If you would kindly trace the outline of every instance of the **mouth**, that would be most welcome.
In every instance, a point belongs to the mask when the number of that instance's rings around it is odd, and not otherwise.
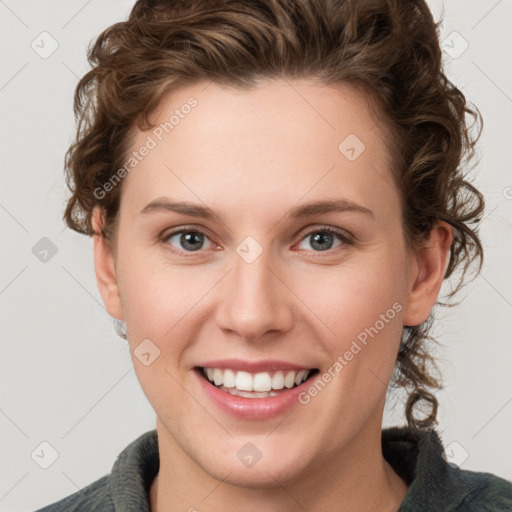
[[[194,369],[200,377],[212,386],[225,393],[235,396],[252,399],[265,399],[277,397],[303,385],[316,376],[319,372],[318,368],[296,370],[290,369],[279,369],[268,371],[253,372],[241,371],[229,368],[207,367],[196,366]]]

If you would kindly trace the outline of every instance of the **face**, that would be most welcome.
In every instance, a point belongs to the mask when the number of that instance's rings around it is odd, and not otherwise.
[[[202,83],[176,91],[161,104],[153,131],[137,132],[131,149],[145,154],[124,179],[113,281],[99,286],[109,313],[126,321],[133,362],[141,386],[157,414],[161,442],[185,464],[221,480],[247,486],[270,486],[303,478],[315,468],[327,468],[372,435],[379,439],[384,400],[399,346],[403,324],[412,324],[410,316],[430,309],[411,305],[419,262],[405,247],[399,195],[391,174],[390,152],[364,98],[348,86],[326,86],[307,81],[265,81],[253,89],[243,90]],[[275,389],[246,397],[233,395],[233,382],[237,388]],[[304,383],[289,389],[290,380],[310,375]],[[200,368],[222,384],[209,384]],[[172,128],[162,129],[174,113]],[[97,271],[106,261],[97,255]],[[170,203],[188,203],[184,209]]]

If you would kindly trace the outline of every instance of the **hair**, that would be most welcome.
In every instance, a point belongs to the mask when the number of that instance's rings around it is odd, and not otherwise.
[[[147,130],[153,127],[150,119],[166,95],[179,88],[202,81],[243,88],[253,87],[262,79],[313,79],[324,85],[347,84],[366,92],[389,128],[394,177],[402,202],[404,236],[409,246],[418,246],[425,241],[437,221],[445,221],[453,227],[454,236],[445,278],[457,272],[458,277],[448,296],[448,300],[467,283],[467,271],[477,262],[476,275],[482,267],[483,249],[477,232],[484,209],[484,197],[467,179],[482,124],[479,109],[467,103],[464,95],[444,74],[437,24],[424,0],[140,0],[134,6],[127,21],[116,23],[102,32],[87,50],[91,68],[79,81],[74,95],[74,110],[77,121],[76,139],[68,149],[65,160],[67,182],[71,193],[64,214],[65,221],[71,229],[90,236],[97,234],[92,227],[93,208],[100,207],[106,221],[101,234],[110,244],[116,237],[122,183],[100,198],[94,191],[104,186],[125,163],[135,129]],[[391,384],[407,390],[406,417],[409,428],[431,428],[435,425],[438,403],[432,391],[443,387],[429,345],[434,308],[427,321],[418,326],[405,326]],[[430,408],[426,417],[422,405]],[[415,415],[419,407],[422,417]]]

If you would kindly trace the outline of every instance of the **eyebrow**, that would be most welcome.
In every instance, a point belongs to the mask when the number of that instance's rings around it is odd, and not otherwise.
[[[290,212],[285,215],[286,218],[301,218],[333,212],[354,212],[361,213],[374,217],[373,212],[369,209],[352,201],[345,199],[333,199],[329,200],[317,201],[294,207]],[[172,201],[167,198],[158,198],[147,204],[140,212],[141,216],[156,212],[175,212],[190,216],[224,222],[223,215],[208,207],[186,202]]]

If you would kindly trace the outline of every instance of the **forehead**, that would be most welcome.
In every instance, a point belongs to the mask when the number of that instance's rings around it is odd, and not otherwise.
[[[204,82],[179,89],[166,97],[152,117],[154,127],[144,132],[136,131],[130,151],[139,154],[126,178],[122,201],[141,208],[154,198],[168,195],[195,202],[203,198],[242,210],[245,196],[245,211],[258,205],[296,204],[303,196],[310,200],[329,197],[347,197],[365,204],[381,199],[396,200],[397,193],[390,173],[390,155],[380,127],[368,106],[368,98],[347,85],[321,85],[311,81],[269,80],[249,89],[234,88]]]

